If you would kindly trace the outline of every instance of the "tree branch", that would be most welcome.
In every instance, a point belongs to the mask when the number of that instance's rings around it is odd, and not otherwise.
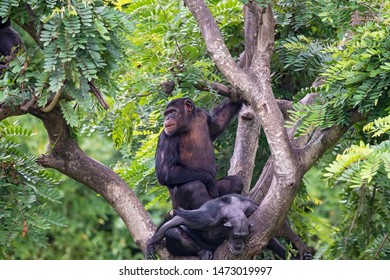
[[[243,106],[238,117],[238,124],[233,155],[230,162],[230,168],[228,172],[229,175],[238,175],[242,180],[244,184],[243,194],[249,192],[255,166],[255,160],[258,147],[258,140],[260,135],[261,121],[259,115],[255,113],[254,109],[250,106]],[[256,48],[258,32],[257,25],[257,19],[248,6],[244,6],[245,51],[240,60],[239,66],[245,69],[249,69],[251,65]]]
[[[26,114],[26,112],[22,112],[24,111],[20,109],[20,107],[16,109],[2,103],[0,105],[0,121],[1,121],[9,117],[21,115]]]
[[[251,235],[249,242],[250,249],[239,257],[249,258],[260,252],[283,223],[289,209],[291,205],[300,182],[300,172],[296,155],[284,126],[284,118],[272,93],[270,71],[270,59],[273,49],[274,24],[271,6],[263,10],[259,17],[258,21],[260,28],[258,34],[257,46],[249,71],[244,71],[235,63],[225,45],[218,27],[208,8],[202,0],[186,0],[185,2],[195,18],[201,30],[207,50],[219,69],[234,87],[240,89],[244,98],[248,101],[254,110],[255,114],[260,116],[270,149],[274,159],[274,173],[270,188],[262,203],[251,217],[252,221],[257,221],[254,227],[255,235]],[[215,253],[215,258],[232,258],[231,254],[226,250],[226,246],[222,246]]]
[[[258,142],[260,133],[261,123],[259,116],[254,113],[253,109],[249,106],[244,105],[238,115],[238,124],[235,142],[234,152],[230,161],[230,168],[227,175],[238,175],[242,179],[244,186],[243,193],[248,193],[249,191],[255,165],[256,154],[258,147]]]
[[[273,95],[270,80],[270,67],[269,65],[273,47],[273,14],[270,6],[264,11],[261,21],[265,27],[259,33],[264,39],[265,43],[258,42],[258,47],[255,53],[250,72],[246,72],[238,66],[232,58],[224,42],[218,27],[208,8],[202,0],[186,0],[185,2],[198,23],[202,33],[208,52],[222,73],[229,81],[233,86],[240,89],[244,98],[250,103],[256,112],[256,114],[260,114],[262,122],[271,151],[277,159],[276,167],[275,171],[279,174],[284,174],[288,170],[294,170],[296,167],[296,158],[292,151],[286,131],[284,127],[284,120]]]
[[[233,88],[223,84],[215,82],[212,82],[208,84],[204,82],[199,82],[193,86],[195,87],[195,88],[202,91],[213,91],[222,96],[228,97],[233,100],[237,100],[237,98],[240,94],[237,90]]]
[[[41,119],[48,133],[51,148],[48,154],[42,156],[38,159],[38,163],[45,167],[53,168],[82,183],[104,197],[121,217],[135,241],[138,247],[145,250],[148,237],[153,234],[155,228],[143,206],[139,201],[135,195],[121,178],[110,169],[102,164],[92,159],[81,150],[75,140],[71,137],[69,129],[62,115],[60,108],[56,107],[50,112],[45,114],[39,111],[32,112],[35,116]]]
[[[201,30],[203,38],[206,44],[207,51],[221,72],[235,88],[239,88],[243,93],[243,97],[250,102],[248,93],[253,83],[245,83],[245,81],[249,82],[248,79],[247,73],[236,64],[225,44],[221,33],[216,22],[207,6],[206,5],[203,0],[186,0],[184,1],[196,20]]]

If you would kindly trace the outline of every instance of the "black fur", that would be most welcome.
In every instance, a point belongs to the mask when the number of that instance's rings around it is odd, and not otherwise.
[[[148,243],[147,247],[146,258],[153,258],[155,250],[154,247],[166,236],[172,237],[170,241],[167,240],[167,248],[171,247],[170,252],[174,252],[177,255],[197,255],[203,258],[211,258],[213,251],[227,239],[230,248],[233,253],[237,254],[241,253],[244,247],[244,242],[249,233],[250,224],[245,213],[250,208],[257,207],[255,203],[247,197],[236,194],[229,194],[222,197],[208,201],[198,209],[194,210],[186,210],[180,209],[176,210],[176,216],[159,227]],[[178,238],[177,242],[173,241]]]
[[[10,55],[20,47],[23,47],[23,43],[18,33],[12,28],[10,24],[10,20],[8,18],[4,23],[2,17],[0,17],[0,57],[3,56],[8,56]]]
[[[198,208],[204,203],[209,200],[228,193],[241,193],[243,186],[242,181],[236,176],[228,176],[220,180],[215,179],[217,169],[214,148],[212,143],[226,128],[230,121],[238,112],[242,105],[241,103],[233,102],[228,99],[211,111],[210,113],[203,109],[195,107],[194,103],[188,98],[180,98],[172,101],[167,105],[164,113],[165,117],[164,128],[159,137],[156,153],[155,167],[157,178],[160,184],[167,186],[170,191],[173,209],[177,209],[179,207],[190,210]]]
[[[214,222],[217,215],[219,209],[219,205],[209,205],[208,211],[197,209],[199,210],[185,210],[180,208],[176,210],[176,214],[186,220],[192,228],[199,228],[197,227],[204,229]]]

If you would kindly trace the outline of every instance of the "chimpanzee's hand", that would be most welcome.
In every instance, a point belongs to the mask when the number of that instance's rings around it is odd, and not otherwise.
[[[147,244],[145,255],[145,260],[151,260],[155,259],[155,246],[150,244]]]
[[[210,197],[213,199],[219,197],[219,193],[218,186],[217,188],[214,178],[208,185],[207,183],[207,187]]]
[[[201,260],[212,260],[213,256],[213,253],[211,251],[207,250],[202,250],[198,253],[198,257],[199,256]]]

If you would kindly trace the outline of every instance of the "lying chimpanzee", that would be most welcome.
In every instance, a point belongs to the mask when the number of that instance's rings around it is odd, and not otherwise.
[[[234,254],[239,254],[243,251],[245,239],[248,238],[250,225],[248,218],[257,208],[257,205],[250,199],[242,195],[234,194],[228,194],[221,197],[208,201],[198,209],[192,210],[185,210],[180,208],[175,211],[176,216],[161,225],[147,244],[146,259],[155,257],[155,246],[166,236],[187,236],[186,240],[179,240],[176,242],[171,238],[167,238],[167,246],[173,255],[186,256],[197,255],[202,259],[212,259],[213,255],[213,251],[227,239],[230,251]],[[284,258],[285,254],[285,249],[274,239],[272,245],[277,247],[272,249],[279,255]],[[177,234],[176,231],[181,231],[181,234]]]

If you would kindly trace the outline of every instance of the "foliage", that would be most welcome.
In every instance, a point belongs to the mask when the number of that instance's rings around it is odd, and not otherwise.
[[[12,61],[7,70],[0,80],[0,101],[10,101],[16,105],[21,104],[35,95],[39,98],[38,105],[43,106],[50,102],[52,96],[56,93],[60,93],[63,99],[60,103],[69,126],[77,127],[80,116],[73,110],[69,110],[69,104],[65,100],[74,100],[75,104],[71,105],[87,112],[92,108],[96,109],[96,101],[89,92],[91,82],[96,83],[102,93],[113,95],[115,87],[113,80],[114,74],[125,53],[122,33],[117,31],[126,31],[130,25],[122,14],[98,0],[92,1],[81,0],[65,1],[7,0],[1,2],[0,15],[3,19],[9,17],[20,25],[31,22],[31,12],[36,16],[33,23],[36,29],[36,33],[40,34],[40,41],[27,48],[27,52]],[[26,5],[30,6],[32,11],[25,9]],[[90,118],[94,115],[90,114]]]
[[[108,203],[101,197],[97,195],[80,184],[75,183],[69,179],[65,179],[60,187],[65,196],[61,199],[62,204],[57,205],[52,209],[65,220],[67,225],[66,227],[53,226],[45,232],[46,237],[48,241],[47,247],[41,247],[37,246],[28,239],[24,239],[20,242],[7,249],[8,253],[6,258],[13,259],[32,259],[55,260],[88,260],[95,259],[100,260],[113,259],[117,260],[130,259],[143,259],[143,255],[137,247],[123,222]]]
[[[362,12],[367,11],[373,4],[368,2],[375,2],[379,6],[381,1],[365,1],[363,2],[356,0],[349,1],[345,0],[337,0],[333,1],[327,0],[314,0],[310,1],[288,0],[279,0],[275,2],[277,29],[282,38],[299,34],[309,37],[313,37],[322,40],[331,40],[340,39],[344,36],[344,32],[350,28],[350,21],[354,12],[358,10]]]
[[[290,216],[296,229],[304,237],[308,234],[306,241],[316,249],[316,258],[341,259],[387,259],[389,255],[388,226],[388,196],[389,192],[388,163],[389,154],[388,137],[382,134],[388,131],[389,89],[389,77],[388,65],[389,41],[386,35],[388,31],[388,13],[390,6],[380,1],[367,1],[363,2],[351,1],[309,1],[303,6],[297,1],[279,1],[276,10],[285,12],[277,15],[277,20],[280,24],[277,30],[281,35],[281,39],[276,44],[276,56],[273,64],[279,66],[275,75],[283,88],[286,77],[292,80],[292,93],[301,85],[302,88],[295,97],[296,101],[308,93],[316,93],[320,97],[317,103],[310,105],[294,103],[291,118],[288,125],[299,123],[297,135],[311,133],[314,128],[327,128],[348,123],[352,114],[358,112],[365,115],[369,121],[382,116],[364,127],[361,123],[352,128],[335,148],[334,152],[345,150],[343,156],[339,156],[327,169],[327,181],[320,177],[321,172],[334,158],[330,152],[307,173],[304,181],[310,196],[297,196]],[[357,10],[363,15],[363,25],[351,28],[350,21]],[[309,87],[318,73],[323,73],[323,86]],[[325,192],[319,187],[327,185],[334,187],[329,192]],[[368,130],[372,131],[373,138],[361,133]],[[369,143],[358,146],[352,144],[363,140]],[[310,46],[318,48],[310,55]],[[348,34],[341,45],[338,39],[342,38]],[[339,216],[345,218],[340,223]],[[344,9],[336,8],[344,5]],[[307,63],[311,60],[317,63]],[[299,6],[304,10],[298,11]]]
[[[1,210],[0,219],[0,248],[2,255],[0,258],[8,258],[8,251],[7,247],[14,246],[27,238],[36,246],[44,246],[48,243],[45,234],[52,225],[63,227],[63,219],[51,209],[55,204],[60,202],[62,194],[56,187],[59,182],[52,172],[37,165],[35,157],[26,155],[22,151],[20,139],[28,139],[32,137],[32,132],[19,126],[18,123],[11,123],[3,120],[0,124],[0,206]]]
[[[331,55],[340,43],[341,40],[345,41],[346,34],[351,34],[351,22],[357,23],[356,17],[364,21],[375,18],[377,14],[381,18],[388,13],[388,5],[379,0],[361,1],[351,1],[339,0],[335,1],[323,0],[306,1],[306,2],[291,0],[274,1],[274,9],[276,16],[276,51],[273,57],[272,67],[275,72],[275,76],[273,80],[273,89],[277,96],[290,99],[299,92],[301,88],[305,88],[310,87],[316,75],[322,72],[325,67],[336,62],[329,63]],[[299,98],[303,93],[296,96]]]
[[[390,115],[388,116],[383,118],[379,118],[368,124],[363,127],[363,131],[368,132],[372,133],[372,137],[378,137],[384,134],[389,134],[390,130]]]
[[[147,208],[154,221],[158,222],[170,206],[166,188],[159,186],[154,175],[154,156],[157,138],[161,130],[163,108],[170,98],[190,96],[198,106],[210,109],[221,100],[212,91],[204,93],[195,88],[196,83],[226,82],[208,56],[196,22],[181,1],[155,0],[127,0],[109,1],[73,0],[69,1],[5,0],[0,3],[0,17],[10,17],[26,43],[27,50],[12,61],[0,78],[0,100],[20,104],[36,95],[42,107],[62,88],[61,109],[68,123],[78,134],[80,143],[89,155],[113,167],[129,185]],[[293,0],[272,1],[276,20],[275,52],[272,58],[273,90],[278,97],[297,100],[307,93],[319,93],[318,103],[307,106],[293,104],[292,122],[300,122],[298,134],[310,133],[315,127],[326,128],[347,123],[352,113],[359,112],[373,122],[356,124],[341,141],[306,174],[303,185],[296,198],[290,216],[293,227],[314,250],[316,258],[339,259],[388,259],[389,174],[389,68],[389,3],[379,0],[358,1],[326,0],[299,1]],[[20,151],[35,150],[35,146],[21,147],[11,131],[31,142],[31,133],[4,121],[0,126],[0,205],[7,205],[6,217],[1,213],[0,242],[4,258],[78,259],[109,259],[142,258],[122,222],[102,198],[69,180],[61,183],[62,204],[54,203],[42,193],[55,183],[36,166],[34,157],[22,155]],[[237,59],[244,49],[242,4],[245,0],[206,0],[232,54]],[[232,125],[215,145],[220,177],[226,174],[233,147],[236,126]],[[89,82],[93,82],[108,98],[111,109],[103,113],[90,93]],[[256,158],[255,181],[270,153],[263,135],[259,141],[260,148]],[[41,37],[37,43],[24,30],[31,22]],[[356,10],[364,16],[363,25],[350,27]],[[310,87],[320,74],[325,84],[319,87]],[[29,214],[27,239],[23,237],[25,216]],[[32,18],[25,7],[30,5],[37,18]],[[59,214],[66,219],[68,227],[57,226],[63,224]],[[42,187],[33,189],[30,182],[38,182]],[[172,90],[164,90],[164,85],[172,82]],[[252,1],[265,6],[269,0]],[[49,205],[57,214],[47,213]],[[326,179],[320,177],[326,166]],[[36,247],[36,243],[50,247]],[[342,152],[336,159],[333,154]]]
[[[324,68],[331,60],[330,54],[324,51],[326,47],[329,43],[317,39],[313,39],[304,35],[297,35],[281,39],[276,42],[276,50],[273,59],[273,70],[277,73],[273,82],[274,93],[286,98],[292,99],[292,95],[296,94],[300,88],[310,88],[312,83],[321,73]]]
[[[325,82],[319,93],[320,97],[318,104],[311,106],[304,110],[299,110],[290,121],[294,122],[300,120],[305,127],[310,125],[319,126],[324,128],[336,125],[342,126],[348,123],[352,113],[357,112],[368,115],[370,119],[385,111],[390,105],[389,100],[390,94],[388,88],[390,85],[389,65],[390,61],[389,53],[390,47],[390,40],[387,35],[390,29],[387,21],[377,23],[375,22],[370,22],[366,25],[357,27],[354,35],[346,44],[342,49],[334,48],[328,50],[333,52],[334,61],[326,70],[323,75]],[[308,129],[302,132],[308,132]],[[315,122],[312,120],[319,120]]]
[[[344,219],[341,220],[338,226],[339,230],[334,235],[335,242],[329,249],[327,253],[331,257],[343,259],[390,259],[390,242],[389,238],[390,212],[390,140],[388,136],[387,139],[375,145],[364,144],[362,141],[359,145],[353,145],[344,151],[343,155],[338,155],[335,161],[326,168],[327,172],[324,175],[328,180],[331,186],[343,188],[342,200],[343,204],[342,210]],[[381,135],[377,131],[386,126],[389,122],[383,121],[389,117],[376,121],[365,126],[365,130],[372,134]]]
[[[222,78],[217,74],[215,66],[205,54],[205,48],[199,31],[194,20],[186,7],[178,1],[156,0],[139,0],[131,3],[125,10],[136,23],[132,33],[129,37],[131,44],[129,51],[130,59],[127,74],[123,78],[125,82],[123,88],[125,100],[131,97],[132,101],[142,104],[156,104],[159,109],[161,100],[166,101],[167,96],[193,95],[197,93],[193,86],[202,81],[211,82]],[[231,50],[236,50],[235,55],[239,54],[238,48],[242,49],[242,36],[236,36],[243,28],[241,5],[233,0],[227,1],[210,1],[209,5],[218,22]],[[161,83],[173,80],[175,87],[173,92],[168,93],[161,91]]]

